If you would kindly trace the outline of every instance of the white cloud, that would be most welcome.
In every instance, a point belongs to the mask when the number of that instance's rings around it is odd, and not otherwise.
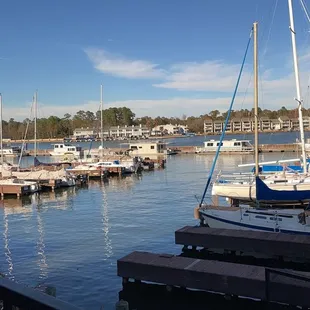
[[[240,65],[231,64],[227,64],[222,61],[208,61],[201,63],[189,63],[177,64],[172,66],[170,72],[166,77],[164,82],[152,85],[156,87],[182,90],[201,91],[224,92],[232,92],[236,83],[238,75],[240,69]],[[242,79],[245,83],[250,79],[250,73],[246,70],[243,74]]]
[[[100,103],[95,101],[91,101],[72,106],[68,105],[63,105],[45,104],[38,101],[38,118],[46,118],[52,115],[62,117],[67,113],[74,115],[77,111],[82,110],[87,110],[95,112],[99,110]],[[3,110],[3,119],[8,120],[13,117],[16,120],[23,120],[26,118],[32,119],[34,115],[33,112],[31,114],[31,103],[27,102],[23,107],[14,108],[14,107],[5,106]]]
[[[90,60],[95,68],[100,72],[108,74],[119,77],[139,79],[137,78],[159,78],[165,76],[165,71],[157,66],[159,65],[143,60],[134,60],[128,59],[122,56],[113,55],[102,49],[93,48],[89,48],[84,50]]]

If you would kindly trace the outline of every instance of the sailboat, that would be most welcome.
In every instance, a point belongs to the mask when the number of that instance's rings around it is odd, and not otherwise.
[[[309,205],[304,209],[283,209],[283,204],[291,203],[295,201],[301,203],[309,202],[310,196],[310,190],[296,190],[297,186],[292,190],[276,190],[265,184],[259,177],[258,148],[258,132],[256,125],[255,138],[255,144],[256,148],[255,155],[255,190],[256,208],[249,206],[239,205],[239,200],[232,199],[233,204],[229,207],[222,207],[203,204],[203,197],[198,209],[199,217],[212,228],[229,228],[247,230],[269,231],[310,235],[310,214]],[[257,107],[258,100],[257,57],[257,23],[254,23],[254,58],[255,110]],[[289,4],[290,18],[292,37],[295,35],[291,0],[288,0]],[[280,208],[262,208],[261,203],[278,205],[280,202]],[[298,68],[295,62],[295,73],[298,77]],[[299,81],[297,77],[296,82],[297,90],[299,87]],[[295,56],[296,50],[293,46],[293,53]],[[294,63],[298,58],[294,56]],[[292,41],[294,47],[295,40]]]
[[[14,182],[19,184],[22,182],[27,185],[29,184],[32,192],[35,192],[39,190],[39,187],[36,181],[40,179],[61,179],[61,186],[67,187],[70,186],[74,186],[76,183],[76,178],[72,175],[67,172],[63,169],[54,171],[50,171],[46,170],[41,166],[39,170],[34,167],[35,171],[19,171],[21,156],[17,167],[9,166],[2,165],[1,173],[3,177],[10,178],[14,178]],[[36,91],[33,98],[34,114],[34,162],[36,166],[37,152],[37,91]],[[0,129],[1,136],[2,138],[2,132]],[[1,144],[2,139],[1,137],[0,144]]]
[[[291,199],[279,200],[272,199],[272,201],[264,200],[266,204],[290,204],[302,204],[310,202],[310,175],[307,171],[308,165],[306,158],[304,133],[300,89],[297,57],[294,26],[292,7],[291,1],[289,0],[289,8],[293,51],[294,67],[296,82],[296,86],[298,106],[300,131],[302,150],[302,166],[301,173],[292,168],[283,168],[280,173],[270,173],[261,177],[261,180],[268,186],[270,190],[282,191],[286,191],[292,194]],[[222,179],[218,176],[212,187],[212,195],[215,196],[225,197],[243,202],[255,203],[257,199],[256,194],[256,179],[253,174],[251,178],[248,174],[246,178],[232,179],[233,180]],[[257,114],[255,113],[255,171],[262,172],[262,167],[258,162],[258,133]],[[255,67],[256,76],[254,77],[256,81],[255,85],[255,93],[258,94],[258,83],[257,62],[254,67]],[[258,110],[258,97],[256,94],[255,99],[255,109]],[[299,199],[300,195],[295,194],[299,191],[303,192],[303,200]],[[298,199],[293,197],[297,195]],[[257,56],[257,49],[255,53]],[[263,166],[264,168],[269,166]]]

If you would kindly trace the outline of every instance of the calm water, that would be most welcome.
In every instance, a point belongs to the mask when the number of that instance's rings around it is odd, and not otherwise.
[[[259,136],[259,140],[261,144],[270,143],[292,143],[296,142],[296,138],[300,138],[300,132],[286,132],[284,133],[261,133]],[[220,136],[216,135],[214,136],[201,136],[187,137],[175,138],[163,139],[169,144],[177,146],[202,146],[204,141],[211,139],[219,140]],[[119,147],[122,148],[126,147],[125,141],[106,141],[104,143],[105,147],[110,147],[115,148]],[[254,137],[253,134],[243,134],[241,135],[227,135],[225,139],[244,139],[254,141]],[[101,142],[81,142],[83,143],[76,143],[81,146],[86,150],[92,148],[98,148]],[[43,143],[38,143],[38,148],[43,149],[52,149],[51,143]],[[33,149],[33,143],[27,143],[27,149]],[[310,138],[310,132],[305,132],[305,139]]]
[[[102,304],[107,309],[113,309],[115,303],[118,299],[118,292],[121,288],[121,279],[116,276],[116,260],[136,249],[164,253],[180,253],[181,247],[174,245],[174,231],[185,225],[193,225],[197,223],[193,218],[193,209],[197,203],[195,195],[201,196],[213,157],[205,155],[184,155],[167,158],[167,169],[144,173],[139,177],[135,175],[124,178],[111,178],[107,183],[91,182],[87,188],[73,188],[53,193],[46,193],[23,200],[7,199],[3,201],[0,210],[0,228],[2,235],[0,258],[0,271],[13,280],[32,286],[42,283],[55,286],[57,291],[57,297],[86,309],[99,309]],[[217,171],[221,169],[226,172],[234,171],[236,165],[252,161],[252,156],[232,156],[224,155],[219,158]],[[277,159],[277,154],[263,155],[263,160]],[[287,154],[288,159],[297,155]]]

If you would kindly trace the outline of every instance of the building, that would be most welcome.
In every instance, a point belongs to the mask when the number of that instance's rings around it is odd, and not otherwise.
[[[282,116],[277,119],[271,119],[264,117],[259,118],[258,123],[258,129],[262,131],[270,131],[274,130],[289,131],[299,131],[299,118],[293,118],[291,119],[286,116]],[[250,132],[254,131],[255,125],[255,118],[243,118],[239,119],[235,118],[227,123],[226,132]],[[204,134],[211,134],[218,133],[222,132],[224,128],[225,120],[213,120],[207,119],[204,123]],[[304,130],[310,130],[310,117],[303,117]]]
[[[96,129],[94,128],[85,127],[87,128],[80,127],[82,128],[78,128],[74,129],[73,136],[73,137],[77,139],[82,138],[92,138],[97,137],[98,134]]]
[[[135,125],[130,126],[124,125],[126,126],[114,126],[110,127],[110,137],[118,138],[119,137],[125,137],[129,138],[134,137],[146,137],[150,136],[151,130],[147,127],[140,124],[140,125],[135,126]]]
[[[152,135],[156,136],[157,135],[169,135],[184,134],[188,132],[188,130],[187,125],[179,125],[167,124],[165,125],[161,125],[155,126],[152,130]]]

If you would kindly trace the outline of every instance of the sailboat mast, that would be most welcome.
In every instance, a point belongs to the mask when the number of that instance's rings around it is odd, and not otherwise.
[[[37,155],[37,92],[36,90],[34,97],[34,157],[38,156]]]
[[[2,166],[4,162],[3,153],[3,132],[2,121],[3,117],[2,112],[3,111],[2,106],[2,95],[0,92],[0,139],[1,155],[1,162]]]
[[[290,23],[290,27],[292,43],[293,57],[295,76],[296,88],[296,92],[297,96],[296,100],[298,103],[298,110],[299,120],[300,134],[302,150],[303,170],[305,174],[307,171],[306,153],[305,148],[304,128],[303,126],[302,107],[302,103],[300,87],[300,86],[298,63],[296,45],[296,34],[294,24],[294,18],[293,14],[292,1],[288,0],[289,13]]]
[[[100,129],[101,145],[101,149],[103,152],[103,86],[101,83],[100,94],[100,110],[101,122]]]
[[[258,24],[256,21],[253,25],[254,49],[254,107],[255,129],[254,133],[255,147],[255,176],[259,176],[259,151],[258,130],[258,45],[257,38],[258,28]]]

